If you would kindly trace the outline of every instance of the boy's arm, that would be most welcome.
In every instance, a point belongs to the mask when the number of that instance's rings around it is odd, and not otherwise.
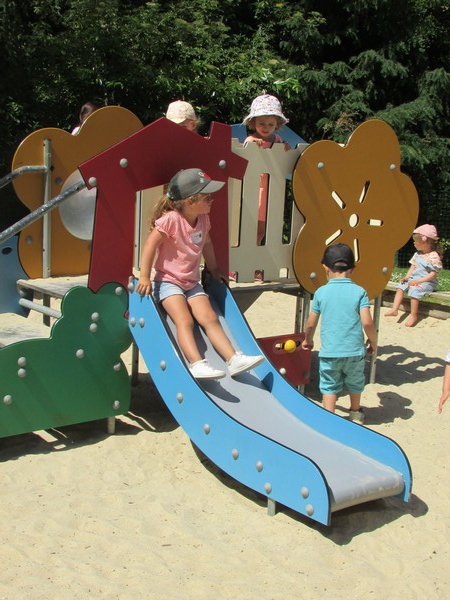
[[[367,337],[367,350],[368,354],[372,354],[376,351],[377,345],[377,335],[376,330],[371,314],[369,307],[365,307],[360,310],[360,313],[362,326]]]
[[[164,239],[164,234],[156,229],[153,229],[147,238],[144,247],[141,258],[141,264],[139,280],[135,290],[142,295],[150,295],[152,288],[150,280],[150,274],[157,249]]]
[[[446,401],[450,395],[450,363],[446,363],[443,380],[442,391],[439,403],[438,409],[438,413],[442,413],[443,406]]]
[[[319,314],[311,311],[306,322],[305,327],[305,338],[302,343],[302,349],[308,349],[312,350],[314,346],[314,342],[313,338],[317,325],[319,318]]]

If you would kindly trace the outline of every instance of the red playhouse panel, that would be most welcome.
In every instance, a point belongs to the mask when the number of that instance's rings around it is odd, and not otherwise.
[[[258,338],[258,343],[269,359],[277,369],[293,386],[297,386],[309,383],[310,377],[311,351],[303,349],[301,344],[305,337],[304,333],[281,335],[263,338]]]
[[[104,284],[112,281],[120,283],[126,288],[133,264],[136,192],[167,183],[178,170],[199,166],[213,179],[228,182],[228,178],[242,179],[248,162],[231,151],[231,126],[214,122],[211,127],[210,136],[206,138],[185,129],[162,117],[79,166],[80,171],[88,188],[97,187],[97,199],[89,276],[89,288],[96,292]],[[215,200],[211,213],[212,237],[219,266],[223,272],[228,272],[228,193],[226,184],[215,196]]]

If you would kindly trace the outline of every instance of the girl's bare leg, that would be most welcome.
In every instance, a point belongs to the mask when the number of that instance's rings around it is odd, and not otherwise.
[[[393,305],[391,309],[387,312],[385,314],[386,317],[393,316],[397,316],[398,314],[398,310],[402,302],[404,297],[404,293],[402,289],[397,289],[394,299]]]
[[[236,352],[221,325],[216,314],[213,309],[207,296],[201,295],[188,299],[190,308],[195,319],[204,330],[206,334],[213,346],[227,362]]]
[[[202,359],[196,344],[193,332],[194,323],[193,318],[185,297],[182,295],[173,295],[163,300],[162,305],[176,326],[177,338],[180,348],[190,363],[196,362]]]
[[[417,322],[419,318],[418,309],[419,311],[419,300],[415,298],[410,298],[411,310],[411,311],[410,315],[405,324],[408,327],[413,327]]]

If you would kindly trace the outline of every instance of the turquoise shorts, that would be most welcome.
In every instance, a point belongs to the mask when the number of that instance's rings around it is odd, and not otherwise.
[[[319,357],[319,372],[320,378],[319,387],[321,394],[337,394],[341,392],[345,386],[350,393],[355,394],[363,393],[365,383],[365,356],[358,356],[356,357],[324,358]]]
[[[153,281],[152,291],[154,299],[158,303],[171,296],[176,295],[183,295],[187,300],[195,296],[203,295],[207,295],[200,283],[197,284],[188,290],[184,290],[179,286],[173,283],[164,281]]]

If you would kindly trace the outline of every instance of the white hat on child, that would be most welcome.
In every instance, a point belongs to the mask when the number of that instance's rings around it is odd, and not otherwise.
[[[180,124],[187,120],[197,121],[197,118],[194,109],[190,103],[181,100],[177,100],[169,104],[166,114],[166,118],[178,124]]]
[[[289,120],[283,115],[282,108],[280,101],[274,96],[265,94],[255,98],[252,103],[249,115],[244,119],[243,124],[248,125],[252,118],[260,116],[274,116],[279,117],[281,121],[281,125],[285,125]]]

